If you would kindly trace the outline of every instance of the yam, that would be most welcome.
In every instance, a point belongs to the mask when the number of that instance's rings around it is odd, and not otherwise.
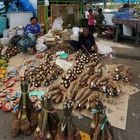
[[[71,98],[72,91],[76,83],[76,81],[74,81],[70,86],[68,89],[67,93],[67,97],[70,98]]]
[[[58,88],[60,85],[59,83],[53,83],[55,84],[51,84],[48,88],[48,91],[51,91]]]
[[[85,87],[85,88],[80,89],[77,94],[75,98],[75,101],[77,101],[85,92],[88,88],[89,87]]]
[[[71,96],[71,99],[75,98],[76,93],[78,92],[79,86],[79,82],[76,82],[75,85],[72,90],[71,94],[70,98]]]
[[[101,77],[96,83],[96,85],[98,85],[102,82],[107,81],[110,79],[107,77]]]
[[[52,97],[53,102],[54,101],[58,98],[57,97],[61,96],[60,95],[60,93],[57,94]]]
[[[60,94],[55,100],[55,104],[56,102],[57,104],[61,102],[63,97],[64,96]]]
[[[97,64],[94,62],[88,64],[87,65],[86,63],[85,68],[93,67]]]
[[[95,75],[90,76],[90,77],[87,82],[88,85],[92,84],[91,83],[96,77],[100,77],[102,75],[98,73],[93,74]]]
[[[102,67],[104,66],[100,63],[94,68],[94,71],[98,73],[101,68]]]
[[[61,92],[61,90],[60,89],[57,89],[53,90],[47,93],[50,94],[51,96],[55,96],[54,95]]]
[[[85,98],[88,98],[89,94],[90,96],[91,91],[92,90],[88,88],[80,98],[79,97],[78,103],[82,102]]]
[[[82,83],[86,81],[89,77],[89,74],[84,75],[81,79],[80,82],[81,83]]]

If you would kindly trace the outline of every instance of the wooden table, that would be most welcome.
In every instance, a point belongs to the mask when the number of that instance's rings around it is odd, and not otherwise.
[[[130,18],[132,19],[127,19],[113,18],[112,21],[115,25],[116,23],[116,30],[115,39],[114,37],[115,42],[117,42],[120,36],[121,37],[135,40],[135,43],[138,44],[140,40],[140,35],[139,37],[140,31],[140,20],[138,19],[134,19]],[[136,35],[133,37],[125,36],[121,34],[120,25],[125,25],[135,28]]]

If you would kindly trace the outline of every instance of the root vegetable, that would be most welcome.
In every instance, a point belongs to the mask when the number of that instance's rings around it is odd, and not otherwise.
[[[94,75],[90,76],[90,77],[87,83],[89,85],[91,85],[91,83],[96,77],[100,77],[102,75],[99,73],[95,73]]]
[[[61,102],[63,97],[63,95],[59,95],[55,100],[55,104],[56,102],[57,104]]]
[[[94,62],[88,64],[87,65],[86,63],[85,68],[93,67],[97,64]]]
[[[77,94],[75,98],[75,101],[77,101],[85,92],[88,88],[89,87],[85,87],[85,88],[80,89]]]
[[[101,77],[101,79],[99,79],[96,83],[96,85],[98,85],[103,82],[106,81],[110,80],[109,79],[108,77]]]
[[[60,93],[62,91],[60,89],[57,89],[53,90],[47,93],[53,96],[56,94]]]
[[[95,72],[97,73],[101,73],[101,69],[103,66],[100,62],[94,69]]]

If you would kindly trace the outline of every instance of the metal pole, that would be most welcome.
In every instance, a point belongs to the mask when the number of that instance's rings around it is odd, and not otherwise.
[[[106,6],[106,0],[103,0],[104,8],[105,10]]]

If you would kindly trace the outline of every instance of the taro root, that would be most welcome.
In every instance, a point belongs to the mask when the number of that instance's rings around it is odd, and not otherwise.
[[[12,58],[10,57],[17,55],[18,51],[18,47],[16,46],[12,46],[14,45],[9,44],[8,48],[6,50],[4,55],[8,58]]]
[[[59,119],[57,112],[55,111],[53,105],[52,107],[52,103],[51,96],[46,96],[48,97],[42,97],[42,110],[38,115],[38,125],[35,132],[34,133],[35,136],[37,140],[54,140],[55,138],[58,127]]]
[[[57,65],[53,63],[51,63],[52,58],[52,54],[49,52],[45,54],[44,57],[45,57],[44,61],[40,63],[35,67],[27,71],[30,83],[30,86],[33,87],[40,87],[43,83],[45,87],[46,85],[46,87],[53,83],[53,81],[57,79],[59,75],[61,75],[63,73],[63,69],[62,69]]]
[[[32,133],[35,129],[37,125],[37,114],[31,103],[28,93],[27,94],[28,88],[28,83],[26,81],[22,81],[21,84],[21,89],[22,93],[20,98],[19,107],[18,111],[15,116],[14,119],[11,130],[11,133],[12,137],[16,137],[21,132],[25,135],[31,135]]]
[[[73,107],[72,103],[73,105],[72,101],[68,101],[64,103],[63,108],[63,115],[58,127],[57,133],[55,139],[56,140],[81,140],[81,139],[78,129],[76,125],[74,125],[72,118],[72,113]]]
[[[132,75],[130,71],[130,68],[129,68],[125,66],[120,64],[121,65],[117,65],[117,67],[113,70],[112,75],[113,79],[117,81],[120,80],[124,81],[125,82],[130,82],[132,78]]]
[[[90,134],[91,140],[113,140],[113,133],[112,128],[105,113],[105,108],[101,102],[100,100],[96,100],[96,103],[94,107],[91,111],[93,112],[93,120],[91,124],[91,129]]]

